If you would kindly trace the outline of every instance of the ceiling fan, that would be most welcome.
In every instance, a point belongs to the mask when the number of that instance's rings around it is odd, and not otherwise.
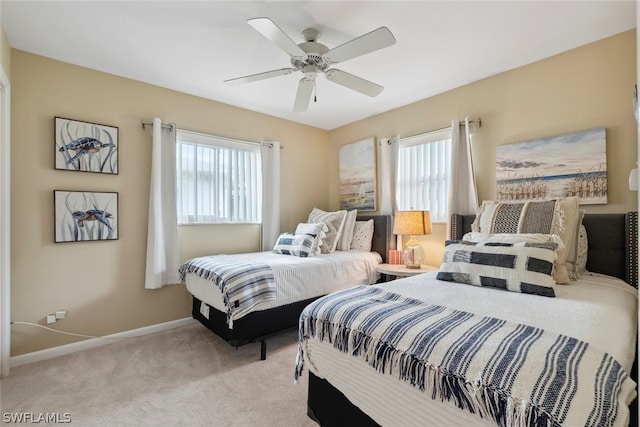
[[[307,110],[315,84],[315,80],[318,73],[323,73],[328,80],[368,96],[372,97],[376,96],[383,90],[382,86],[335,68],[330,68],[333,64],[342,62],[395,44],[395,39],[389,28],[381,27],[334,48],[330,49],[317,41],[320,32],[313,28],[308,28],[301,32],[305,42],[297,44],[280,29],[273,21],[265,17],[251,19],[247,21],[253,28],[288,54],[291,58],[292,67],[279,69],[225,80],[224,83],[233,84],[247,83],[289,74],[300,70],[305,76],[299,81],[293,112],[302,112]]]

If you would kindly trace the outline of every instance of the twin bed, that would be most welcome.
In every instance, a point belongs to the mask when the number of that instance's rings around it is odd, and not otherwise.
[[[375,229],[371,252],[340,252],[304,259],[273,254],[268,261],[277,282],[286,276],[296,290],[277,288],[277,299],[259,305],[237,319],[230,319],[228,305],[217,288],[193,273],[186,274],[186,284],[193,297],[193,317],[233,345],[261,341],[261,358],[266,358],[266,337],[298,324],[299,344],[294,377],[309,373],[308,416],[323,426],[359,425],[445,426],[492,425],[517,426],[603,425],[624,426],[637,423],[636,403],[637,359],[637,213],[623,214],[588,214],[581,218],[586,266],[565,285],[546,286],[514,285],[494,278],[477,286],[469,286],[459,271],[447,272],[452,260],[473,263],[471,255],[446,257],[440,271],[369,286],[377,281],[376,264],[385,261],[389,248],[395,248],[391,216],[360,216],[358,220],[374,219]],[[556,258],[537,257],[526,278],[556,274]],[[452,216],[451,238],[458,240],[471,231],[476,216]],[[486,250],[501,251],[516,250],[506,241],[491,242],[472,247],[486,262]],[[562,245],[535,241],[527,251],[559,250]],[[244,254],[246,265],[265,261],[264,255]],[[500,270],[490,261],[486,271]],[[545,262],[555,265],[544,273]]]
[[[375,269],[378,263],[385,262],[388,249],[395,248],[395,240],[392,235],[392,216],[372,216],[362,215],[357,217],[358,221],[373,220],[373,235],[371,239],[371,251],[336,251],[332,253],[303,258],[295,256],[263,252],[233,256],[234,262],[239,260],[248,266],[260,263],[268,265],[273,270],[275,286],[275,298],[258,305],[239,318],[230,319],[228,307],[219,288],[197,271],[187,272],[184,277],[187,288],[193,297],[192,316],[213,332],[234,346],[255,342],[261,342],[260,358],[266,359],[266,340],[269,336],[298,325],[298,318],[304,307],[321,296],[356,285],[376,283],[379,276]]]
[[[568,285],[554,285],[554,298],[438,280],[438,271],[368,287],[356,287],[321,298],[308,306],[301,315],[296,378],[309,370],[308,416],[324,426],[357,425],[448,426],[519,425],[554,426],[600,425],[623,426],[637,423],[635,369],[637,321],[637,214],[586,214],[582,220],[588,241],[587,269]],[[459,239],[470,230],[475,216],[456,216],[452,220],[452,239]]]

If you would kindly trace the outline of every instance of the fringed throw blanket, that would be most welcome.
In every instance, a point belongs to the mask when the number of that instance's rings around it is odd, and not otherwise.
[[[458,407],[503,426],[619,426],[628,416],[628,404],[635,395],[635,384],[616,360],[585,342],[537,328],[430,304],[386,291],[377,287],[357,286],[322,298],[308,305],[300,316],[299,345],[295,374],[296,381],[302,373],[304,363],[303,342],[310,337],[329,342],[338,350],[359,358],[382,374],[394,376],[425,392],[433,399],[450,401]]]
[[[227,321],[229,328],[233,329],[233,321],[247,314],[260,303],[275,299],[276,291],[273,271],[268,265],[254,262],[244,261],[240,258],[230,255],[216,255],[214,256],[200,257],[189,260],[179,268],[181,279],[184,282],[187,273],[194,273],[203,278],[212,281],[222,291],[224,303],[227,308]]]

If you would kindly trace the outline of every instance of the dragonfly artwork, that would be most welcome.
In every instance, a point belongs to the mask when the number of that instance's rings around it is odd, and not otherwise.
[[[55,204],[55,243],[104,240],[118,240],[118,193],[112,192],[90,192],[62,191],[56,190],[54,194]]]
[[[55,163],[56,169],[113,174],[118,174],[118,128],[104,125],[56,117],[55,122],[55,144],[56,148]]]

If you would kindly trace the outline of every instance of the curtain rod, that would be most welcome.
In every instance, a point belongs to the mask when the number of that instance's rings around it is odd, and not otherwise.
[[[141,120],[141,124],[143,129],[148,125],[148,126],[152,126],[153,124],[153,122],[149,121]],[[174,129],[174,125],[172,124],[161,124],[161,127],[167,129],[167,128],[171,130],[172,132]]]
[[[399,139],[411,138],[415,137],[429,134],[443,131],[451,128],[451,126],[424,132],[419,133],[405,136],[400,136]],[[480,127],[482,126],[481,118],[476,118],[478,119],[469,120],[469,125],[476,124]],[[389,138],[387,143],[390,144],[397,138]],[[459,123],[459,126],[465,126],[465,122],[463,121]]]
[[[200,132],[193,131],[189,130],[181,129],[181,131],[197,135],[208,137],[212,136],[222,138],[233,142],[263,145],[273,148],[273,144],[269,142],[262,142],[247,140],[243,140],[237,139],[221,136],[211,135]],[[147,125],[151,126],[154,124],[150,121],[141,120],[142,127],[144,130]],[[164,128],[169,128],[172,132],[174,129],[174,124],[162,124],[161,127]],[[280,149],[284,149],[284,145],[280,145]]]
[[[476,118],[478,119],[470,120],[469,119],[469,123],[470,125],[475,123],[476,124],[477,124],[479,128],[480,126],[481,128],[482,124],[481,118]],[[460,122],[460,126],[464,126],[465,124],[465,122]]]

